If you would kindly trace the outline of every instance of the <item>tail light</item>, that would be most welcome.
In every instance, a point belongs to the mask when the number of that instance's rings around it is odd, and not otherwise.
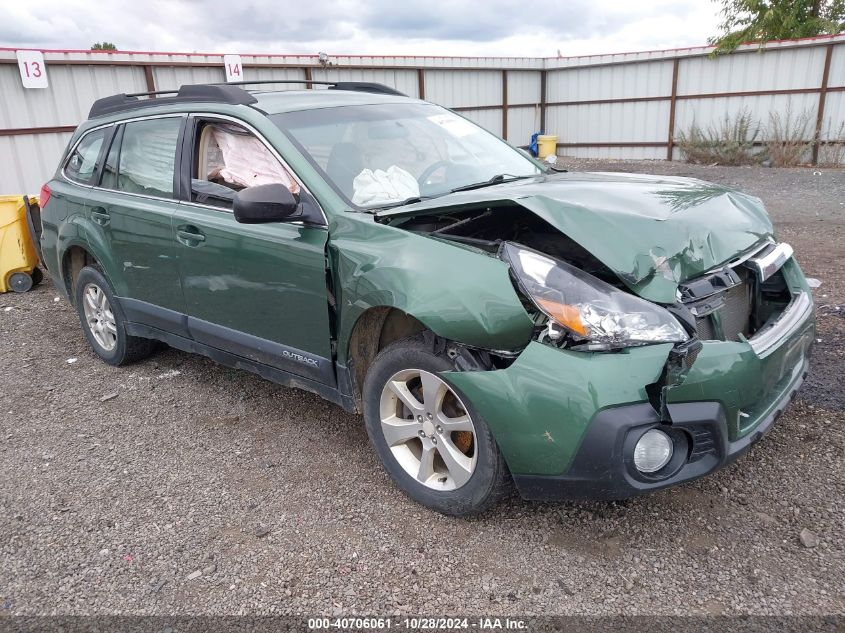
[[[45,208],[51,196],[51,192],[49,184],[45,183],[42,187],[40,192],[39,199],[39,205],[41,209]]]

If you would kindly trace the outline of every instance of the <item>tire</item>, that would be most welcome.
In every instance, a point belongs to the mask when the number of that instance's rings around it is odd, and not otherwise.
[[[446,515],[463,516],[480,513],[494,505],[510,492],[511,478],[491,431],[480,414],[464,396],[437,374],[456,369],[445,354],[436,354],[421,336],[395,342],[380,352],[368,370],[363,387],[364,418],[368,435],[384,467],[399,488],[418,503]],[[428,393],[446,394],[427,404],[423,385],[429,386]],[[433,448],[434,458],[424,460]],[[386,433],[392,435],[390,445]]]
[[[125,329],[125,316],[119,304],[115,299],[109,284],[99,269],[87,265],[80,272],[75,282],[75,303],[85,337],[95,353],[106,363],[115,366],[125,365],[148,357],[155,349],[154,342],[149,339],[127,335]],[[96,323],[89,325],[89,318]],[[86,304],[89,310],[86,314]]]
[[[41,283],[44,279],[44,275],[40,268],[36,266],[32,271],[31,275],[33,284],[35,286]]]

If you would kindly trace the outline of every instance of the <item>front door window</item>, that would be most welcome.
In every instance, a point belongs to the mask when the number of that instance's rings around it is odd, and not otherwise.
[[[222,122],[200,123],[195,165],[193,169],[191,201],[231,209],[235,193],[251,186],[271,184],[284,184],[294,195],[301,191],[297,182],[261,140],[241,126]]]

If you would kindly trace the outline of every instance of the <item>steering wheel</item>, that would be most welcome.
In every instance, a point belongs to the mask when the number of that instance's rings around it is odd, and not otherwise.
[[[420,186],[421,192],[425,186],[426,187],[428,179],[439,169],[450,166],[451,162],[444,160],[438,160],[427,167],[417,179]]]

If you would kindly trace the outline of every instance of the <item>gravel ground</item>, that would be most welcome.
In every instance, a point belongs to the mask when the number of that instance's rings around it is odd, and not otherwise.
[[[541,504],[512,499],[484,516],[463,521],[431,513],[403,497],[380,468],[359,418],[308,393],[278,387],[251,374],[223,368],[207,360],[170,350],[129,368],[112,368],[98,361],[85,344],[75,312],[46,283],[26,295],[0,295],[0,485],[0,614],[393,614],[843,614],[845,605],[845,414],[843,363],[845,280],[841,265],[845,208],[845,172],[751,168],[715,168],[663,163],[569,163],[595,170],[644,171],[692,175],[741,187],[765,199],[782,237],[794,245],[807,274],[821,279],[818,345],[810,381],[767,438],[736,464],[705,480],[638,499],[615,503]]]

